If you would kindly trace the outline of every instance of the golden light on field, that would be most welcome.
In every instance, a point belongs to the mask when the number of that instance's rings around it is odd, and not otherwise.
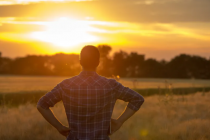
[[[97,37],[90,34],[90,32],[94,31],[95,29],[83,21],[72,19],[65,17],[61,17],[51,22],[46,22],[46,29],[45,31],[41,31],[33,32],[30,34],[32,38],[41,41],[51,43],[57,47],[63,49],[67,49],[72,47],[76,47],[74,46],[77,45],[84,43],[94,42],[98,40],[98,38]]]

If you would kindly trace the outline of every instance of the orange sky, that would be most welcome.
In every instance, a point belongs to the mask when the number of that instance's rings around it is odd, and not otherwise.
[[[53,54],[58,52],[73,53],[78,53],[83,46],[87,44],[110,44],[115,52],[121,49],[129,52],[136,51],[149,57],[160,59],[170,59],[176,55],[183,53],[198,55],[208,58],[210,57],[210,2],[206,0],[199,1],[195,0],[144,0],[90,0],[86,1],[76,0],[41,0],[0,0],[0,50],[3,56],[13,57],[22,56],[29,54]]]

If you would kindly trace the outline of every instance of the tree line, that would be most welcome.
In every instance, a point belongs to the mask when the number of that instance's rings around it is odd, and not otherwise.
[[[198,56],[183,54],[176,56],[169,61],[163,60],[159,61],[155,59],[145,59],[145,55],[139,54],[135,52],[128,53],[122,50],[115,52],[110,57],[110,53],[112,49],[110,45],[97,45],[101,55],[101,62],[97,70],[97,73],[103,76],[110,77],[119,75],[121,77],[158,78],[187,78],[206,79],[210,79],[210,60],[202,57]],[[59,76],[73,76],[79,74],[82,69],[79,63],[79,54],[68,54],[60,53],[53,55],[29,55],[25,57],[20,57],[13,59],[6,57],[2,57],[0,52],[0,74],[21,75],[36,75]]]

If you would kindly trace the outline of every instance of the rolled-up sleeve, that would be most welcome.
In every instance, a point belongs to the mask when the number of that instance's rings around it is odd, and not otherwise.
[[[135,91],[127,87],[125,87],[120,83],[115,80],[113,84],[114,85],[114,89],[117,100],[118,99],[122,100],[126,102],[129,102],[127,106],[128,107],[133,110],[138,111],[143,103],[144,101],[144,100],[143,96],[138,93]]]
[[[40,106],[45,109],[49,109],[49,107],[53,107],[57,102],[61,101],[62,97],[62,90],[59,83],[58,85],[57,85],[57,86],[53,88],[50,92],[46,93],[45,95],[40,98],[37,104],[39,106]]]

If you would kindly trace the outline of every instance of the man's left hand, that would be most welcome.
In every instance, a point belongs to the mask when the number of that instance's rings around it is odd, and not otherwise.
[[[58,128],[57,129],[61,135],[65,136],[66,138],[68,136],[70,132],[70,128],[69,128],[65,126],[62,126]]]

